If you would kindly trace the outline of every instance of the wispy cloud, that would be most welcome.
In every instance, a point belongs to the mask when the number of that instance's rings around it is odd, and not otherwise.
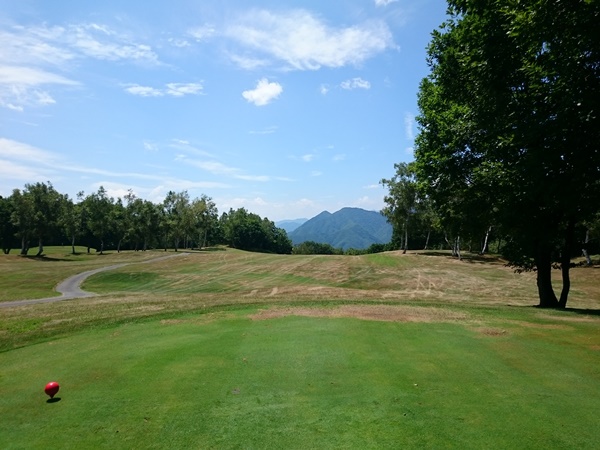
[[[263,135],[272,134],[276,132],[278,127],[276,126],[270,126],[265,128],[262,130],[253,130],[249,132],[250,134],[259,135]]]
[[[77,49],[83,55],[97,59],[113,61],[126,60],[137,62],[146,63],[154,65],[159,63],[158,56],[153,50],[151,46],[130,41],[126,36],[118,33],[110,29],[106,26],[93,23],[88,23],[69,26],[69,32],[65,38],[67,42],[73,49]]]
[[[405,113],[404,118],[405,130],[406,138],[411,141],[414,140],[414,126],[415,118],[413,114],[409,113]]]
[[[5,180],[27,183],[37,181],[58,180],[65,172],[83,176],[91,175],[104,177],[106,179],[96,182],[97,186],[118,183],[113,180],[124,179],[123,186],[131,186],[131,180],[144,180],[148,182],[159,183],[158,191],[166,193],[170,190],[182,190],[186,189],[229,188],[228,184],[220,182],[204,181],[193,181],[167,176],[135,172],[120,172],[95,168],[71,163],[62,155],[44,150],[24,143],[0,137],[0,189],[7,191],[11,190],[14,186],[5,185]]]
[[[265,182],[270,181],[271,177],[263,175],[252,175],[244,173],[242,169],[230,166],[227,165],[215,160],[205,160],[191,159],[184,155],[178,155],[176,161],[182,162],[210,173],[217,176],[227,176],[236,179],[247,181],[254,181]]]
[[[379,7],[383,6],[383,7],[387,6],[392,3],[399,1],[397,0],[374,0],[376,5],[377,6]]]
[[[39,106],[43,106],[55,103],[54,98],[45,89],[52,85],[76,86],[78,83],[59,75],[40,69],[27,67],[11,66],[4,66],[0,65],[0,105],[13,110],[23,111],[25,107]]]
[[[119,33],[104,25],[91,23],[56,26],[41,25],[31,26],[11,26],[0,32],[0,105],[15,110],[22,111],[25,107],[50,105],[57,102],[48,90],[50,86],[76,86],[78,82],[66,77],[62,73],[72,66],[74,61],[89,59],[112,61],[126,61],[150,65],[160,65],[158,57],[150,45],[138,43],[131,40],[126,34]]]
[[[198,95],[203,93],[203,85],[200,83],[167,83],[164,88],[158,88],[147,86],[143,86],[136,84],[125,85],[124,90],[130,94],[145,97],[161,97],[165,96],[180,97],[187,95]]]
[[[198,41],[205,41],[213,37],[217,32],[216,27],[211,24],[205,24],[200,26],[192,28],[193,29],[188,30],[188,35],[192,37]]]
[[[367,90],[371,88],[371,86],[370,82],[362,79],[363,78],[357,77],[359,78],[355,78],[348,80],[344,81],[339,85],[343,89],[349,90],[358,89],[365,89]]]
[[[357,65],[385,50],[394,46],[392,35],[386,24],[380,21],[372,21],[349,27],[331,27],[316,16],[305,10],[298,9],[287,12],[279,13],[263,10],[253,10],[241,16],[225,30],[225,36],[242,46],[243,51],[238,53],[246,54],[250,51],[266,56],[285,65],[288,69],[303,70],[316,70],[322,67],[341,67],[351,64]]]
[[[242,95],[248,102],[253,103],[257,106],[262,106],[266,105],[278,97],[283,92],[283,88],[278,82],[269,82],[267,78],[263,78],[258,81],[256,88],[252,90],[243,91]]]

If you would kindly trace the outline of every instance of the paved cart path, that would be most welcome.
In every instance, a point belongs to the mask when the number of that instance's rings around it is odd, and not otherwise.
[[[37,299],[0,302],[0,307],[6,307],[23,306],[31,304],[44,303],[50,303],[69,299],[90,297],[99,295],[94,293],[81,290],[81,285],[83,281],[92,275],[105,271],[112,270],[132,264],[141,264],[154,262],[179,256],[187,254],[186,252],[179,252],[177,253],[160,257],[141,262],[137,262],[117,264],[86,271],[72,276],[59,283],[56,287],[56,291],[62,294],[61,296]]]

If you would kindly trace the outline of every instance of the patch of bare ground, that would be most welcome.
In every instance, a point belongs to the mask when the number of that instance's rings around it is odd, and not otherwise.
[[[507,320],[507,322],[513,323],[520,326],[528,328],[540,329],[563,330],[567,330],[567,331],[573,328],[567,325],[557,324],[546,324],[529,322],[525,321],[511,320]]]
[[[329,308],[319,307],[272,307],[268,309],[261,310],[257,313],[248,316],[253,320],[266,320],[280,318],[288,316],[295,316],[329,318],[353,318],[376,321],[407,322],[449,322],[464,321],[468,319],[468,314],[439,308],[425,307],[417,307],[398,305],[343,305],[338,307]]]
[[[491,327],[480,327],[482,328],[477,328],[476,331],[486,336],[495,337],[505,336],[508,335],[508,331],[504,329]]]

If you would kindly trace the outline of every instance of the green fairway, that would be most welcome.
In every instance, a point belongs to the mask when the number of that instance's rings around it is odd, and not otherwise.
[[[596,268],[574,268],[572,296],[567,312],[532,308],[536,298],[534,274],[516,274],[495,257],[468,256],[460,262],[443,253],[403,254],[397,252],[359,256],[305,256],[257,254],[222,248],[159,259],[165,252],[67,256],[61,248],[54,248],[45,259],[0,255],[0,285],[8,288],[2,300],[52,296],[52,286],[72,274],[112,264],[128,264],[90,277],[82,286],[99,296],[48,303],[10,306],[0,309],[0,449],[58,448],[461,448],[597,448],[600,432],[596,424],[600,411],[600,288]],[[50,381],[60,382],[59,401],[49,403],[42,389]]]
[[[463,312],[458,319],[428,322],[386,322],[356,319],[288,316],[259,320],[250,319],[251,309],[224,314],[190,315],[176,319],[124,325],[109,329],[83,333],[0,354],[0,448],[475,448],[594,448],[600,440],[600,430],[594,425],[600,412],[600,361],[597,322],[571,320],[562,324],[550,319],[539,322],[503,320],[495,314],[484,320]],[[59,402],[47,403],[42,387],[53,379],[60,382]],[[422,309],[431,316],[434,308]]]

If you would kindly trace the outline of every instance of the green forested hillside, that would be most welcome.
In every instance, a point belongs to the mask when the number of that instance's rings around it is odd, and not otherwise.
[[[345,250],[350,248],[361,249],[367,248],[373,244],[385,244],[391,240],[392,227],[380,213],[361,209],[347,207],[332,214],[325,211],[305,223],[288,235],[294,244],[299,244],[306,241],[311,241],[329,244],[336,248],[341,248]]]

